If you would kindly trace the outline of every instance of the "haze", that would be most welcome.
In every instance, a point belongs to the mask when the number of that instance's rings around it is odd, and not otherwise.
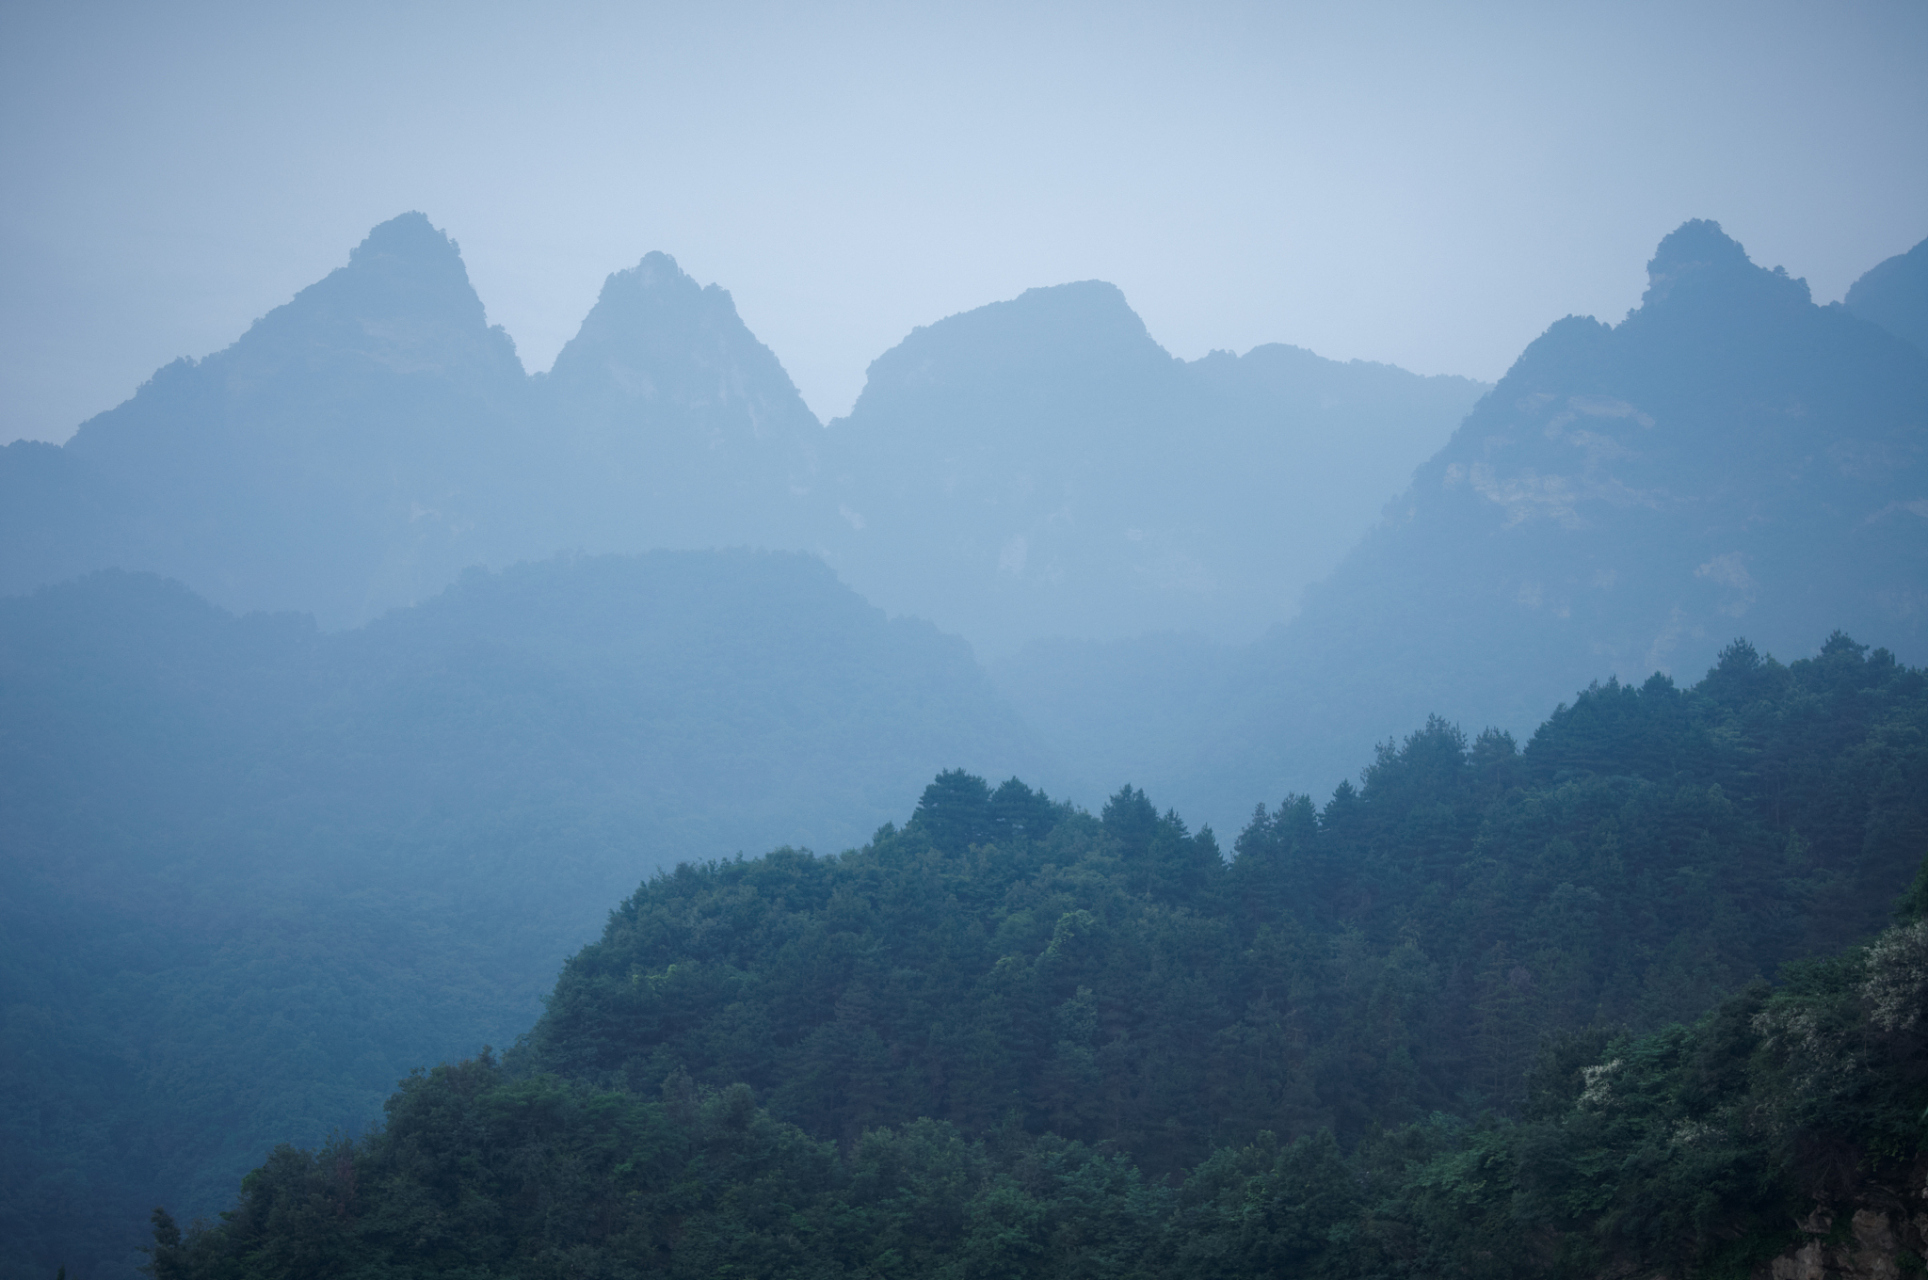
[[[1638,300],[1653,243],[1689,216],[1719,218],[1761,264],[1784,264],[1828,302],[1871,264],[1908,248],[1928,221],[1928,10],[1919,4],[1335,6],[569,6],[354,4],[314,8],[28,4],[0,15],[0,157],[12,179],[0,222],[0,438],[66,439],[80,421],[123,400],[161,363],[224,348],[253,320],[332,268],[372,224],[417,207],[457,238],[492,321],[506,326],[530,370],[547,367],[610,273],[659,248],[732,293],[749,328],[775,351],[820,419],[847,412],[871,361],[919,325],[1041,285],[1095,277],[1118,284],[1160,343],[1184,358],[1271,342],[1492,381],[1549,321],[1571,311],[1617,319]]]

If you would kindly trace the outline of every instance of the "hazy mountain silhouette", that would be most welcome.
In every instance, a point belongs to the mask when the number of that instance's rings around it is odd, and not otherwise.
[[[621,550],[742,544],[782,547],[806,545],[821,428],[777,359],[742,323],[726,290],[698,285],[667,254],[650,253],[637,267],[610,275],[596,304],[535,390],[541,410],[560,430],[571,464],[564,470],[569,486],[552,497],[564,545]]]
[[[1846,309],[1877,324],[1928,352],[1928,238],[1907,252],[1885,260],[1868,271],[1851,286],[1844,300]]]
[[[1259,347],[1240,358],[1221,351],[1189,364],[1165,353],[1113,285],[1091,281],[1040,289],[923,327],[874,362],[854,410],[826,430],[825,472],[841,518],[823,549],[848,582],[889,608],[925,615],[996,653],[1043,636],[1107,638],[1163,628],[1246,639],[1290,614],[1301,586],[1327,571],[1485,388],[1464,378],[1420,378],[1388,366],[1332,362],[1284,345]]]
[[[178,576],[226,606],[310,609],[332,626],[354,621],[437,590],[466,564],[499,559],[511,546],[501,516],[515,504],[507,482],[538,456],[525,404],[526,380],[506,333],[488,326],[454,245],[417,213],[377,226],[342,267],[258,321],[233,347],[198,362],[184,359],[162,369],[127,403],[89,420],[64,447],[10,445],[1,458],[0,586],[14,592],[92,568],[114,566]]]
[[[344,266],[259,321],[233,346],[204,360],[169,364],[126,403],[85,423],[65,447],[20,443],[0,452],[0,591],[17,592],[102,567],[148,570],[179,578],[226,608],[309,610],[326,626],[351,625],[434,594],[470,564],[500,565],[569,548],[638,551],[654,546],[803,545],[793,511],[808,483],[816,423],[771,353],[747,332],[722,289],[699,287],[659,253],[609,278],[599,302],[547,377],[527,378],[504,331],[489,327],[454,243],[414,212],[377,226]]]
[[[1039,290],[919,329],[876,362],[854,412],[826,433],[719,286],[700,286],[660,252],[608,277],[598,301],[548,373],[526,377],[506,333],[490,327],[453,242],[414,212],[377,226],[344,266],[269,314],[224,352],[166,366],[128,402],[87,422],[64,448],[25,442],[0,451],[0,592],[18,592],[107,566],[175,576],[225,608],[308,610],[326,627],[353,625],[431,595],[471,564],[498,566],[563,550],[614,551],[743,545],[816,551],[880,606],[929,618],[997,652],[1043,636],[1114,637],[1170,628],[1244,640],[1291,613],[1302,587],[1328,570],[1483,388],[1276,346],[1179,362],[1158,347],[1115,287],[1094,281]]]
[[[966,761],[1004,773],[1041,771],[1043,754],[1016,714],[996,697],[963,641],[867,606],[817,561],[799,554],[662,551],[639,557],[571,557],[465,577],[439,596],[353,631],[327,633],[299,614],[234,616],[155,576],[104,573],[0,602],[0,1008],[9,1053],[0,1058],[0,1214],[12,1241],[42,1240],[80,1274],[106,1274],[158,1201],[211,1213],[274,1144],[361,1126],[408,1069],[506,1044],[530,1024],[562,958],[596,935],[609,907],[655,869],[795,843],[832,851],[862,843],[938,770]]]
[[[1804,281],[1758,267],[1714,222],[1690,221],[1660,243],[1641,305],[1616,327],[1569,316],[1533,343],[1327,583],[1309,592],[1303,613],[1244,654],[1171,766],[1175,801],[1186,812],[1223,818],[1294,789],[1324,795],[1372,747],[1435,711],[1474,730],[1490,724],[1523,732],[1596,675],[1640,682],[1657,671],[1692,680],[1736,634],[1787,660],[1809,654],[1837,627],[1916,664],[1928,657],[1928,356],[1850,310],[1814,306]]]

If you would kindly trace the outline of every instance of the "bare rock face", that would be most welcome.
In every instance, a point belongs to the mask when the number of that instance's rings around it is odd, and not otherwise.
[[[1899,1197],[1881,1196],[1894,1203],[1854,1207],[1844,1230],[1837,1229],[1838,1216],[1830,1206],[1820,1205],[1799,1226],[1811,1238],[1770,1261],[1755,1273],[1757,1280],[1902,1280],[1905,1265],[1912,1274],[1928,1246],[1928,1200],[1917,1190],[1910,1205]]]

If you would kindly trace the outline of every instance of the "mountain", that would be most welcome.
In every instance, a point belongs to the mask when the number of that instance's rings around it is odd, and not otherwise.
[[[665,254],[651,253],[635,268],[610,275],[596,304],[548,373],[535,379],[539,412],[563,430],[557,445],[568,450],[568,489],[554,494],[548,505],[562,523],[560,545],[627,552],[657,546],[694,548],[747,543],[767,547],[803,546],[811,524],[821,428],[774,355],[744,327],[727,292],[714,285],[700,287]]]
[[[906,822],[835,858],[789,851],[651,876],[565,968],[534,1032],[512,1052],[413,1075],[390,1100],[383,1129],[305,1152],[282,1147],[248,1181],[222,1224],[186,1234],[156,1214],[158,1253],[179,1277],[319,1274],[1167,1277],[1761,1275],[1845,1255],[1860,1275],[1901,1275],[1925,1231],[1918,1209],[1928,1072],[1928,674],[1835,634],[1818,657],[1785,667],[1735,643],[1698,685],[1595,686],[1541,725],[1526,745],[1429,721],[1317,808],[1307,799],[1255,814],[1226,862],[1214,842],[1126,787],[1096,816],[954,770],[938,775]]]
[[[1302,586],[1322,575],[1368,526],[1374,513],[1487,388],[1463,378],[1420,378],[1388,366],[1330,361],[1277,344],[1181,362],[1161,349],[1114,285],[1089,281],[1040,289],[920,328],[875,362],[851,414],[828,425],[824,448],[826,486],[842,519],[826,535],[822,551],[848,582],[889,608],[931,618],[995,655],[1040,638],[1105,639],[1176,629],[1243,641],[1291,614]]]
[[[549,371],[529,377],[471,287],[456,244],[416,212],[378,225],[341,268],[261,319],[228,350],[164,367],[126,403],[85,423],[64,447],[22,442],[0,451],[0,593],[16,593],[110,566],[173,576],[225,609],[305,611],[335,629],[429,598],[470,565],[497,567],[558,553],[747,546],[818,553],[870,599],[892,612],[927,617],[992,654],[1043,638],[1092,639],[1172,629],[1243,641],[1292,613],[1303,585],[1325,573],[1485,388],[1461,378],[1418,378],[1388,366],[1332,362],[1284,345],[1178,362],[1158,347],[1116,288],[1094,281],[1039,290],[922,328],[876,361],[854,411],[826,432],[721,287],[699,285],[661,252],[607,278],[595,305]]]
[[[227,609],[309,611],[326,627],[352,626],[437,593],[469,565],[500,566],[569,549],[636,552],[658,546],[803,545],[786,510],[808,489],[817,424],[772,355],[743,327],[725,291],[699,287],[660,253],[610,278],[597,305],[547,376],[527,377],[505,332],[489,326],[454,243],[416,212],[377,226],[342,267],[260,320],[227,351],[164,367],[128,402],[85,423],[64,447],[22,442],[0,451],[0,592],[15,593],[109,566],[173,576]]]
[[[1863,275],[1850,288],[1842,304],[1850,311],[1879,325],[1923,350],[1928,352],[1928,240],[1924,240],[1906,253],[1886,259]]]
[[[13,445],[0,455],[0,492],[18,501],[0,532],[0,588],[14,593],[88,569],[117,566],[179,577],[230,608],[311,610],[329,625],[344,625],[433,593],[469,563],[499,560],[515,545],[503,523],[514,497],[504,483],[539,454],[526,412],[526,380],[507,335],[489,326],[454,245],[417,213],[377,226],[341,268],[264,317],[230,348],[199,362],[184,359],[160,370],[130,401],[85,423],[65,446]]]
[[[131,1232],[100,1213],[141,1216],[162,1198],[190,1213],[212,1212],[274,1144],[359,1129],[408,1069],[507,1043],[533,1020],[558,964],[599,928],[609,906],[654,869],[788,844],[836,849],[860,843],[936,770],[957,764],[1034,773],[1045,763],[1017,715],[995,697],[963,641],[868,607],[812,558],[792,553],[659,551],[638,557],[570,557],[466,576],[436,597],[352,631],[322,632],[307,615],[231,614],[154,575],[105,572],[0,603],[0,1203],[8,1245],[0,1276],[35,1275],[62,1262],[89,1276],[130,1275]]]
[[[1247,811],[1254,797],[1326,792],[1353,762],[1431,712],[1468,725],[1523,731],[1599,673],[1637,684],[1652,674],[1701,670],[1738,633],[1784,659],[1802,655],[1833,625],[1875,640],[1911,663],[1928,659],[1928,356],[1850,309],[1814,306],[1804,282],[1757,266],[1715,223],[1692,221],[1665,238],[1653,258],[1643,302],[1617,326],[1568,316],[1535,341],[1291,620],[1223,663],[1224,678],[1170,713],[1162,760],[1130,759],[1088,729],[1047,735],[1101,750],[1081,764],[1097,771],[1133,763],[1132,777],[1222,827]],[[1097,724],[1131,701],[1170,702],[1143,681],[1130,687],[1098,687],[1056,712],[1061,725]],[[1048,660],[1019,658],[999,671],[1000,685],[1019,698],[1051,675]],[[1120,655],[1110,666],[1144,671],[1148,664]]]

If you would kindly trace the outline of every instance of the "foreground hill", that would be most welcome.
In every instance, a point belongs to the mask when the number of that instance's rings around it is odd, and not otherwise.
[[[1243,641],[1290,614],[1303,585],[1324,576],[1488,387],[1464,378],[1416,376],[1385,365],[1335,362],[1280,344],[1182,362],[1161,349],[1115,286],[1091,281],[1040,289],[920,328],[873,363],[857,405],[825,431],[825,478],[843,517],[823,543],[827,558],[867,597],[935,620],[994,654],[1047,635],[1102,640],[1173,627]]]
[[[1491,733],[1471,743],[1437,720],[1378,756],[1361,788],[1257,813],[1226,863],[1213,842],[1127,787],[1096,817],[954,771],[939,776],[907,823],[838,858],[785,851],[653,876],[566,968],[541,1022],[503,1066],[489,1057],[412,1078],[390,1102],[386,1129],[362,1141],[273,1156],[226,1225],[187,1237],[159,1218],[160,1256],[181,1275],[275,1275],[295,1263],[338,1274],[1171,1275],[1585,1275],[1746,1269],[1806,1239],[1795,1223],[1820,1197],[1847,1210],[1919,1180],[1928,950],[1922,923],[1879,933],[1912,878],[1911,917],[1928,905],[1928,677],[1836,635],[1816,658],[1784,667],[1735,644],[1698,686],[1594,687],[1542,726],[1524,750]],[[1912,1225],[1886,1221],[1890,1266]],[[1828,965],[1788,963],[1848,948]]]
[[[275,1142],[363,1125],[406,1069],[505,1042],[531,1022],[561,960],[598,930],[610,904],[653,867],[785,842],[837,848],[859,843],[936,769],[965,758],[1034,771],[1041,760],[1017,717],[992,694],[962,641],[867,607],[817,562],[797,554],[661,552],[638,558],[573,558],[469,577],[433,600],[351,632],[325,633],[297,615],[232,616],[153,576],[105,574],[0,603],[0,1062],[0,1215],[9,1244],[0,1274],[38,1274],[63,1261],[87,1276],[112,1276],[132,1237],[98,1217],[101,1203],[142,1214],[161,1193],[191,1213],[210,1211]]]

